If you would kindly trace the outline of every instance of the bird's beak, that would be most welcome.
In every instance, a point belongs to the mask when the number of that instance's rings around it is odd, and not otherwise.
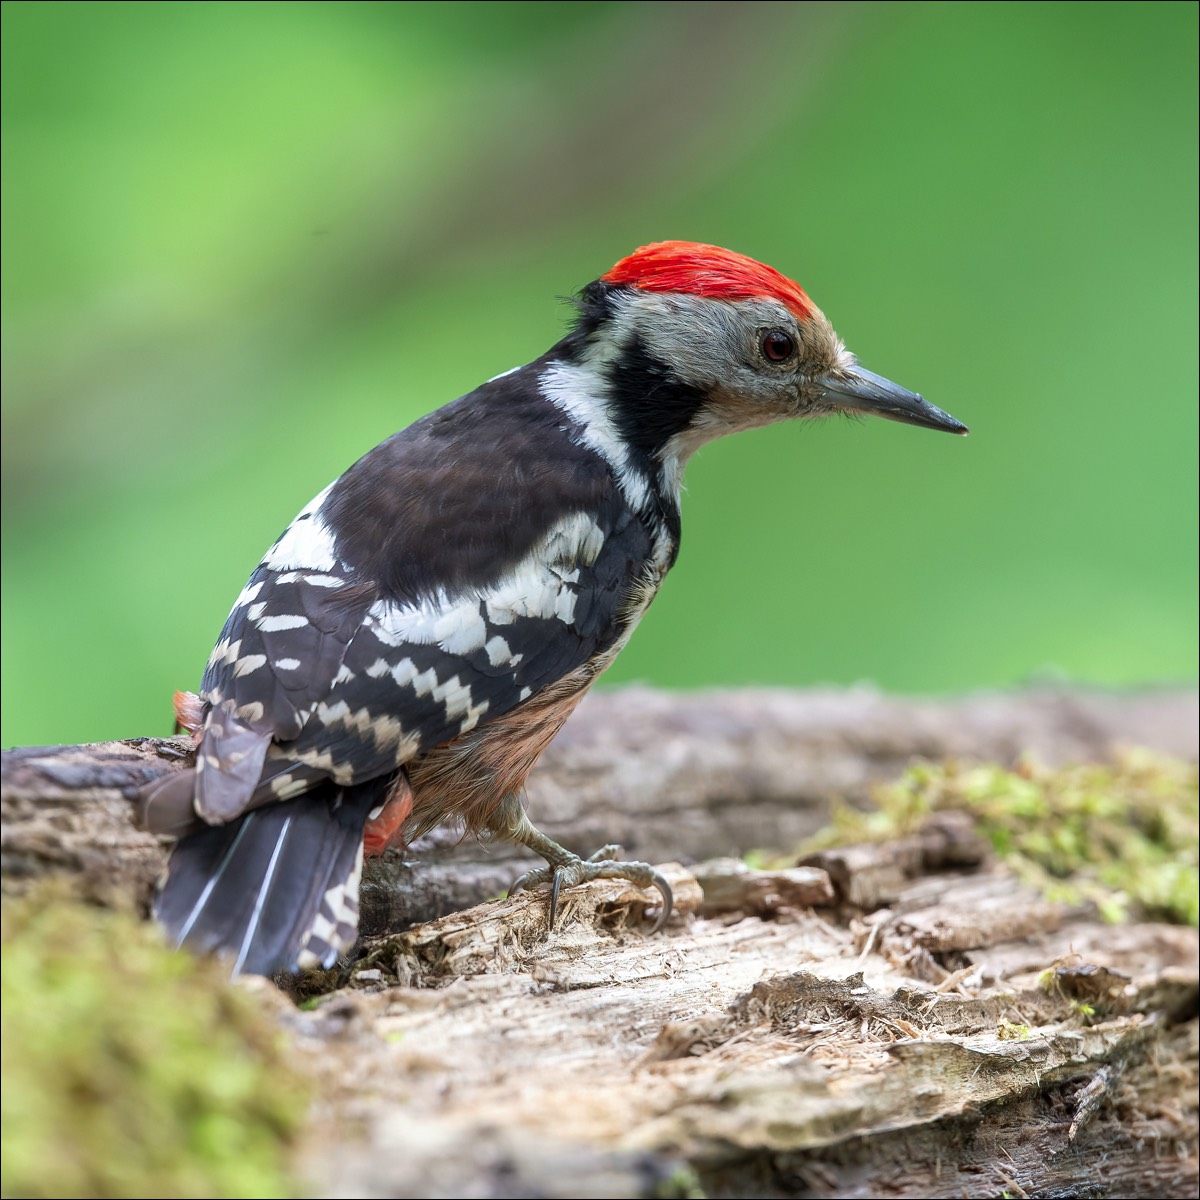
[[[942,410],[929,403],[920,396],[856,364],[831,373],[815,381],[825,398],[840,409],[868,412],[889,419],[922,427],[964,435],[969,432],[966,426]]]

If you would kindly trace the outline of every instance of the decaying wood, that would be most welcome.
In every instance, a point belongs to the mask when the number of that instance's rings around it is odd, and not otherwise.
[[[825,870],[804,866],[767,871],[753,869],[740,859],[722,858],[699,863],[693,870],[702,893],[701,913],[705,916],[715,916],[727,913],[752,913],[759,916],[774,916],[782,912],[834,903],[835,893],[829,874]]]
[[[15,895],[49,875],[64,879],[85,900],[108,905],[146,907],[153,885],[165,862],[167,843],[135,827],[132,802],[141,786],[192,761],[190,739],[141,738],[120,742],[73,746],[23,748],[4,752],[0,804],[0,861],[4,895]]]
[[[779,850],[794,846],[825,823],[831,797],[864,800],[872,782],[894,778],[914,760],[1011,763],[1027,752],[1049,763],[1105,759],[1121,744],[1141,745],[1195,760],[1200,719],[1195,691],[1156,691],[1130,694],[1053,690],[975,695],[948,701],[896,699],[865,688],[841,692],[730,691],[686,696],[629,688],[588,696],[536,768],[528,787],[529,813],[548,836],[585,853],[607,843],[619,843],[633,856],[654,861],[681,857],[695,861],[765,847]],[[107,903],[132,896],[144,905],[165,860],[165,845],[132,827],[129,801],[146,782],[191,761],[190,739],[138,739],[101,745],[18,749],[3,755],[3,885],[9,894],[48,872],[66,875],[85,897]],[[402,853],[367,863],[362,896],[364,932],[381,933],[442,915],[498,894],[534,860],[519,848],[461,838],[454,829],[441,829]],[[861,889],[868,877],[851,870]]]
[[[826,851],[791,869],[757,872],[727,855],[757,846],[783,850],[822,824],[832,795],[862,798],[873,779],[894,777],[912,757],[1010,762],[1030,748],[1049,761],[1106,758],[1118,742],[1136,742],[1196,759],[1196,694],[1123,697],[1041,692],[940,703],[889,700],[869,692],[826,694],[741,693],[682,698],[637,690],[589,698],[530,782],[530,810],[547,832],[581,849],[614,840],[661,865],[676,893],[676,911],[662,935],[648,935],[656,897],[616,880],[564,892],[555,931],[546,933],[546,897],[536,892],[452,912],[504,888],[519,868],[516,855],[442,832],[377,866],[363,884],[368,936],[352,969],[299,979],[293,990],[321,997],[305,1012],[267,981],[247,981],[288,1031],[297,1063],[321,1082],[303,1165],[312,1194],[352,1197],[423,1196],[1193,1196],[1197,1186],[1198,945],[1195,930],[1162,924],[1103,925],[1091,911],[1063,908],[1026,889],[986,851],[966,817],[941,812],[911,838]],[[17,751],[4,755],[4,891],[11,894],[52,872],[73,881],[78,894],[107,903],[145,902],[164,847],[129,824],[130,799],[140,784],[187,761],[186,741],[145,739],[102,746]]]
[[[609,881],[573,890],[558,931],[546,936],[544,902],[524,894],[374,941],[351,985],[311,1013],[283,1012],[323,1084],[329,1141],[313,1145],[307,1167],[323,1195],[621,1196],[702,1194],[709,1196],[1193,1196],[1197,1181],[1197,943],[1194,931],[1166,925],[1104,926],[1088,915],[1047,906],[994,863],[916,879],[874,923],[830,909],[778,909],[772,919],[735,911],[708,918],[684,867],[665,867],[683,903],[663,936],[645,936],[637,890]]]

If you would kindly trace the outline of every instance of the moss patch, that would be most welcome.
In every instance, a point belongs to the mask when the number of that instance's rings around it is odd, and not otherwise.
[[[959,768],[951,764],[912,767],[897,783],[875,790],[876,811],[864,812],[844,804],[835,807],[831,824],[803,847],[805,852],[863,841],[882,841],[914,832],[931,813],[951,809],[969,812],[997,852],[1027,882],[1039,888],[1050,899],[1069,904],[1092,902],[1107,919],[1117,921],[1132,915],[1198,925],[1197,866],[1198,796],[1196,766],[1143,751],[1130,751],[1110,765],[1083,765],[1051,770],[1028,761],[1011,771],[995,766]]]
[[[304,1118],[308,1095],[286,1063],[279,1031],[254,997],[227,982],[219,967],[167,949],[154,929],[126,915],[86,908],[44,892],[39,896],[3,904],[3,1000],[2,1193],[25,1196],[288,1196],[298,1191],[285,1166],[288,1149]]]

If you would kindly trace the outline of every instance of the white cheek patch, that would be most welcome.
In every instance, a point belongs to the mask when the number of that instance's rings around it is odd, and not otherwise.
[[[546,398],[581,427],[575,439],[601,456],[610,468],[627,503],[636,511],[642,511],[649,497],[650,485],[644,473],[631,464],[628,449],[611,417],[606,397],[596,394],[597,376],[593,367],[557,363],[547,369],[540,378],[540,388]]]

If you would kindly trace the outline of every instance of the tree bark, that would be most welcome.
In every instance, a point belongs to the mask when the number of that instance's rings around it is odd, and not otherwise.
[[[843,693],[736,692],[683,697],[636,689],[590,697],[530,780],[529,810],[545,832],[582,851],[611,840],[660,864],[675,889],[678,909],[662,935],[647,934],[653,897],[617,880],[565,892],[556,930],[547,934],[545,896],[527,893],[457,911],[504,888],[522,866],[518,854],[441,832],[371,865],[363,883],[365,941],[353,966],[296,981],[292,993],[322,995],[314,1011],[302,1011],[267,981],[250,982],[290,1035],[294,1059],[321,1082],[303,1167],[314,1195],[353,1196],[1194,1196],[1197,1188],[1197,932],[1149,922],[1115,927],[1025,889],[957,813],[942,813],[908,839],[827,851],[791,869],[764,873],[727,856],[755,847],[785,850],[823,824],[832,796],[865,801],[873,781],[894,777],[913,758],[1011,762],[1030,749],[1049,762],[1105,758],[1127,741],[1197,758],[1196,693],[1031,692],[938,702],[888,699],[868,690]],[[125,743],[17,750],[3,756],[3,886],[9,896],[55,874],[79,897],[108,904],[145,904],[167,847],[133,827],[131,801],[142,784],[190,761],[187,739],[136,739]]]

